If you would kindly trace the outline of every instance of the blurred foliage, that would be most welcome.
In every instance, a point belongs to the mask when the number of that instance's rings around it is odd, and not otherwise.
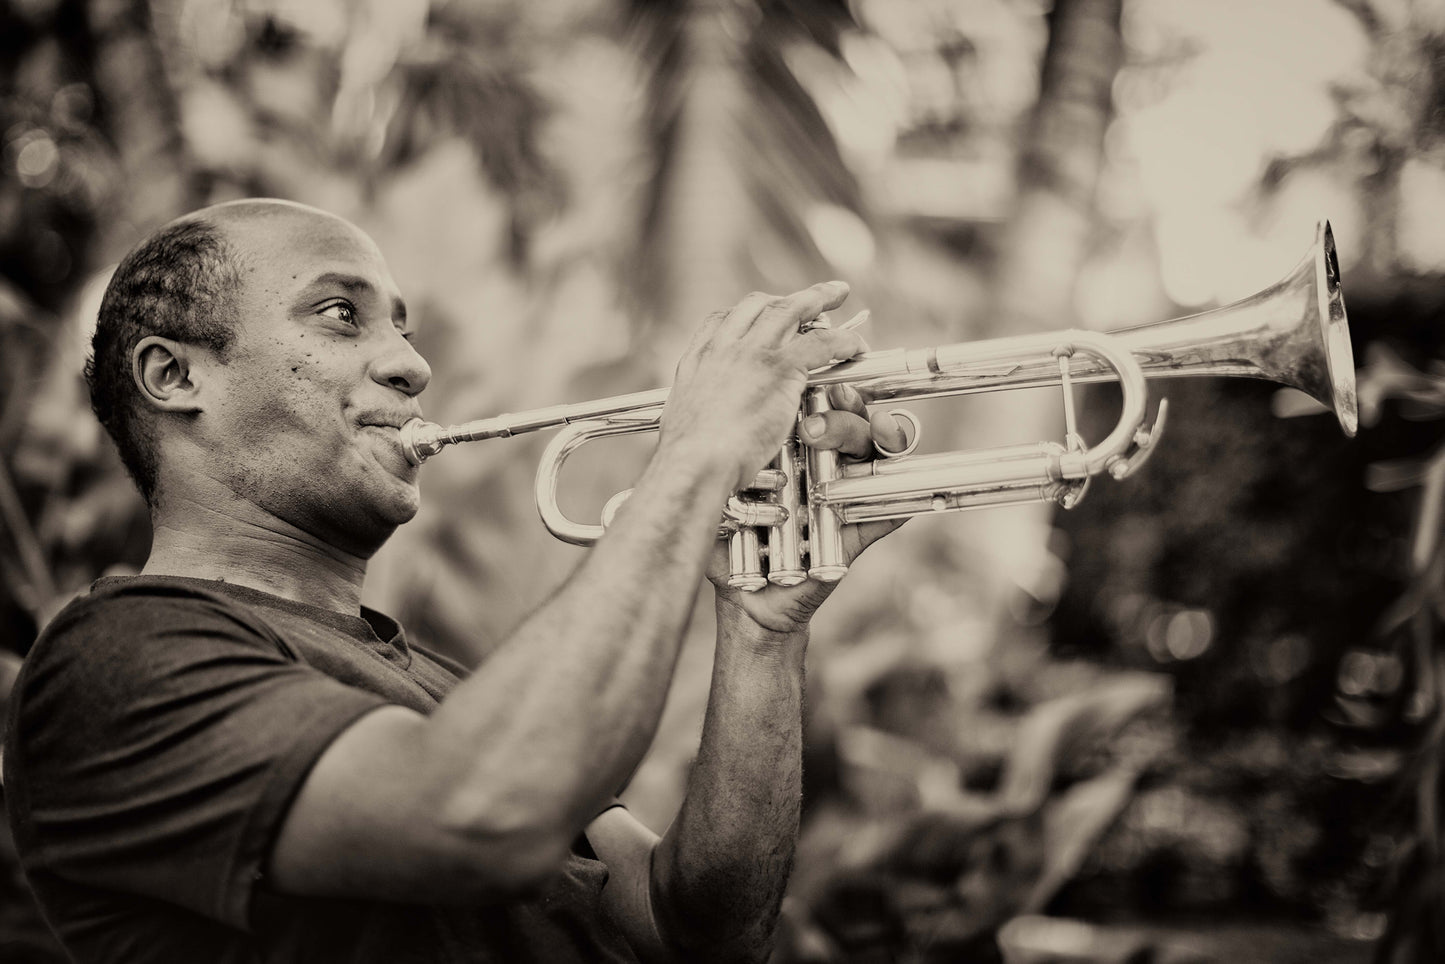
[[[1325,418],[1272,418],[1298,405],[1264,385],[1175,383],[1165,445],[1127,485],[1096,485],[1081,509],[1056,519],[918,521],[874,549],[818,620],[812,657],[805,827],[778,960],[1236,961],[1445,959],[1440,929],[1442,674],[1445,353],[1438,218],[1445,214],[1445,18],[1436,4],[1382,0],[1243,1],[1199,22],[1164,0],[204,0],[7,0],[0,7],[0,619],[9,675],[47,616],[99,574],[136,568],[148,550],[143,508],[87,410],[78,374],[108,268],[146,231],[197,205],[253,194],[289,197],[349,216],[377,239],[421,323],[418,344],[436,370],[427,413],[446,421],[665,385],[694,319],[752,289],[787,290],[842,276],[876,316],[875,347],[929,345],[1030,328],[1160,319],[1228,289],[1256,266],[1205,261],[1200,251],[1298,231],[1300,209],[1327,205],[1342,243],[1365,429],[1350,443]],[[529,482],[541,440],[459,448],[427,467],[425,510],[374,560],[367,601],[399,615],[416,636],[476,662],[577,563],[536,526]],[[694,747],[708,678],[710,626],[705,610],[691,629],[660,735],[626,800],[650,824],[671,818]],[[1224,51],[1287,65],[1317,64],[1296,102],[1319,130],[1263,119],[1269,87],[1226,86]],[[0,892],[0,959],[57,960],[6,849]],[[574,473],[579,518],[628,483],[645,453],[584,460]],[[945,430],[943,444],[1017,420],[1012,409]],[[1111,392],[1090,392],[1091,431],[1110,419]],[[1170,103],[1188,116],[1154,128]]]

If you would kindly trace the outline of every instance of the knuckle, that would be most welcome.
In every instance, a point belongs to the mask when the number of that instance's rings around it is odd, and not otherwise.
[[[781,367],[781,358],[782,352],[769,346],[754,344],[744,344],[739,347],[734,357],[744,371],[749,371],[771,373]]]
[[[767,348],[760,351],[760,363],[769,370],[780,373],[791,372],[803,367],[801,363],[788,352],[782,349]]]

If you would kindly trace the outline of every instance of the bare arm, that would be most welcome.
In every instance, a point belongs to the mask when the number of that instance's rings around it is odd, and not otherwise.
[[[659,844],[652,870],[661,929],[673,945],[687,949],[692,960],[765,960],[793,860],[801,798],[801,724],[807,627],[787,634],[772,634],[754,627],[744,613],[719,600],[719,636],[712,687],[700,748],[680,813]]]
[[[453,691],[430,718],[395,707],[372,712],[342,734],[318,761],[285,819],[270,861],[273,883],[287,893],[417,900],[477,900],[521,893],[553,873],[584,824],[633,771],[652,738],[723,500],[770,458],[793,419],[808,369],[862,350],[857,336],[844,332],[797,333],[798,322],[837,305],[847,294],[843,286],[818,286],[785,299],[754,296],[710,319],[683,361],[664,418],[658,453],[611,528],[576,573],[482,668]]]
[[[792,589],[772,587],[751,595],[726,587],[726,559],[716,554],[709,573],[717,588],[718,636],[711,687],[699,753],[690,774],[686,796],[676,820],[660,840],[628,826],[625,811],[606,813],[588,829],[589,841],[612,873],[606,894],[610,910],[641,955],[651,960],[765,961],[792,864],[799,824],[804,666],[810,616],[834,588],[814,582]],[[857,455],[873,450],[863,402],[855,395],[833,399],[838,409],[826,435],[811,442]],[[895,523],[877,523],[846,530],[850,558],[894,527]],[[900,428],[890,419],[875,421],[872,436],[891,449],[903,448]]]
[[[790,638],[767,638],[743,629],[750,639],[719,643],[700,752],[692,771],[683,808],[662,839],[621,809],[607,810],[587,828],[588,841],[611,872],[603,897],[608,910],[644,962],[764,960],[791,865],[797,831],[800,799],[801,702],[806,631]]]

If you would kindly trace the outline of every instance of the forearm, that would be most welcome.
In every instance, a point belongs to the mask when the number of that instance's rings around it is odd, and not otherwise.
[[[429,721],[430,744],[451,770],[451,799],[460,801],[463,821],[473,810],[484,825],[506,827],[519,820],[575,834],[632,772],[652,739],[725,493],[705,473],[674,471],[666,461],[655,461],[639,484],[633,499],[569,581],[516,631],[482,668],[450,694]]]
[[[798,828],[801,793],[801,728],[806,630],[786,636],[766,633],[725,602],[720,603],[717,654],[700,749],[679,815],[658,846],[653,867],[655,904],[664,935],[693,959],[740,960],[765,959],[792,863]]]

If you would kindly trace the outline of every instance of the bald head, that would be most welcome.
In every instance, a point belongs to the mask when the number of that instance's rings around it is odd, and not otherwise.
[[[345,219],[320,209],[294,201],[269,198],[247,198],[216,204],[179,217],[162,229],[194,222],[204,222],[226,231],[239,225],[274,224],[283,221],[353,226]]]
[[[145,404],[136,381],[133,353],[141,339],[156,335],[207,348],[224,359],[234,340],[241,311],[241,279],[252,261],[269,255],[278,232],[305,234],[308,228],[351,226],[343,219],[304,204],[274,199],[244,199],[203,208],[166,224],[131,251],[120,263],[103,297],[86,372],[94,412],[116,443],[122,459],[149,504],[155,506],[158,469],[156,419],[162,417]]]

